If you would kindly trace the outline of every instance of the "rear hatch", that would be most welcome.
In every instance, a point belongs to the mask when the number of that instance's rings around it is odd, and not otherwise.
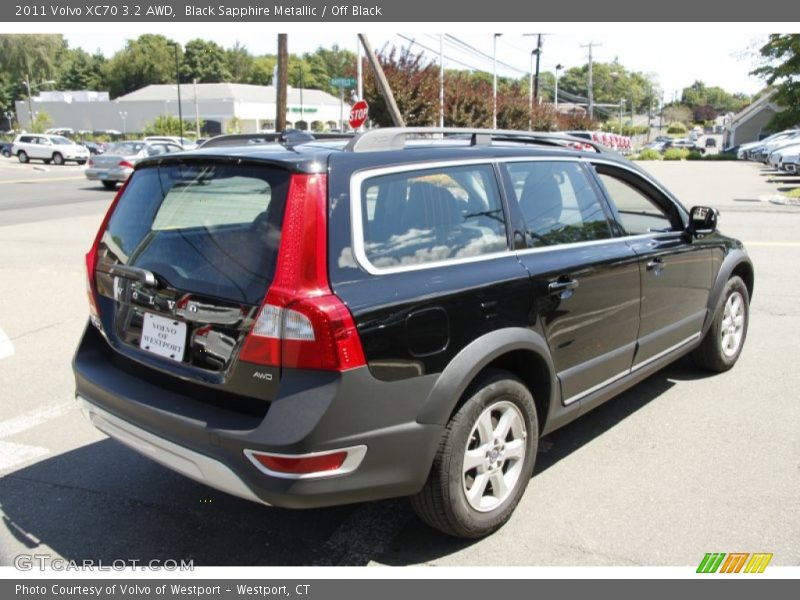
[[[94,277],[101,328],[109,343],[121,356],[176,378],[213,387],[236,394],[270,400],[276,392],[280,368],[238,361],[239,351],[256,318],[275,273],[290,172],[269,164],[204,159],[196,161],[167,161],[138,168],[120,195],[97,245]]]

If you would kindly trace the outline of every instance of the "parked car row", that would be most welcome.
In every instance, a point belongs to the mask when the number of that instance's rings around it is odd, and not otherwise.
[[[618,152],[624,155],[631,153],[633,144],[630,137],[608,132],[596,131],[569,131],[567,135],[583,138],[601,144],[607,148]],[[592,147],[587,145],[587,148],[576,148],[582,150],[587,150]]]
[[[737,155],[739,159],[763,162],[777,168],[782,168],[782,164],[787,161],[783,160],[784,155],[791,156],[797,153],[793,151],[793,147],[800,147],[800,129],[789,129],[777,133],[755,142],[743,144],[738,148]]]
[[[685,149],[691,152],[697,152],[701,154],[705,153],[707,147],[716,147],[716,140],[713,138],[708,138],[707,142],[710,141],[714,143],[710,144],[706,143],[705,147],[690,139],[684,138],[673,138],[665,136],[661,136],[644,146],[643,149],[652,149],[662,153],[671,148]]]

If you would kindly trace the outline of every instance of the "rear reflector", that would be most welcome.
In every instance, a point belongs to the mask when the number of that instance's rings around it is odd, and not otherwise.
[[[327,176],[318,174],[298,174],[292,176],[289,188],[274,279],[267,293],[252,330],[245,340],[240,355],[241,360],[263,365],[340,371],[362,366],[366,363],[357,330],[349,310],[330,288],[327,272]]]
[[[346,474],[355,470],[361,463],[366,453],[366,446],[357,446],[351,448],[301,455],[276,454],[246,449],[244,452],[247,458],[263,473],[273,476],[293,479],[323,477]]]

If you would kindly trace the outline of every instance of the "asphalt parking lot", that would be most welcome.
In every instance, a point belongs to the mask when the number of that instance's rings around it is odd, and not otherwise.
[[[793,178],[776,178],[760,164],[729,162],[655,162],[642,164],[689,205],[706,203],[721,209],[720,229],[745,241],[756,266],[756,281],[748,339],[738,365],[728,373],[709,377],[682,360],[577,421],[543,439],[534,479],[510,523],[488,539],[470,542],[453,540],[420,525],[403,499],[319,510],[293,511],[263,507],[216,492],[166,470],[100,434],[85,422],[74,402],[70,359],[87,318],[83,256],[113,195],[85,179],[77,166],[38,168],[0,158],[0,486],[0,565],[11,565],[18,554],[48,554],[73,560],[192,559],[198,565],[653,565],[696,566],[707,552],[773,552],[773,565],[800,565],[800,418],[798,353],[800,334],[800,207],[772,203],[778,190],[795,186]]]

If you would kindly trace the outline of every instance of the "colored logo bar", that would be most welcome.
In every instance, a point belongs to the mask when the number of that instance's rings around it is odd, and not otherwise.
[[[773,553],[706,553],[696,571],[698,573],[763,573],[773,556]]]

